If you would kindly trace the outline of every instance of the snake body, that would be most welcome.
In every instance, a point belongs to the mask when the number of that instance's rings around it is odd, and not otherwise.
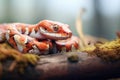
[[[78,49],[79,47],[78,42],[78,38],[74,36],[72,36],[72,32],[69,28],[69,25],[54,21],[47,20],[43,20],[38,23],[36,24],[31,25],[33,24],[16,23],[4,24],[2,24],[0,26],[0,42],[2,42],[6,41],[14,48],[23,53],[29,53],[42,54],[46,54],[50,53],[51,50],[55,48],[57,52],[61,52],[63,48],[64,49],[66,50],[64,51],[71,51],[72,49],[73,48]]]

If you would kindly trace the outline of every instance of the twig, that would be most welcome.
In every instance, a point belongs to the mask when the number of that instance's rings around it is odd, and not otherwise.
[[[14,70],[17,64],[17,62],[15,61],[13,61],[9,68],[9,70],[10,72]]]
[[[80,38],[81,42],[82,42],[82,46],[85,47],[86,46],[86,42],[84,36],[82,26],[82,22],[81,18],[83,14],[85,11],[85,9],[83,7],[80,11],[80,12],[76,18],[76,29]]]
[[[0,63],[0,78],[2,75],[3,71],[3,67],[1,61]]]

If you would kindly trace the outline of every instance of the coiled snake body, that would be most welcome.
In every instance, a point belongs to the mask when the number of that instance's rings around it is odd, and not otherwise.
[[[0,26],[0,42],[2,42],[6,41],[14,48],[23,53],[31,53],[40,54],[44,54],[51,53],[49,52],[55,48],[57,52],[59,52],[63,50],[61,49],[65,49],[65,51],[71,51],[72,49],[73,48],[78,49],[79,45],[78,47],[78,38],[74,36],[72,36],[72,33],[70,29],[69,30],[69,25],[54,21],[46,20],[42,20],[44,21],[41,21],[37,24],[34,25],[21,23],[2,24]]]

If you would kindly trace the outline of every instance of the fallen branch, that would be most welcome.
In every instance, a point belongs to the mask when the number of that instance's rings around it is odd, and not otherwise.
[[[103,61],[99,58],[95,56],[89,56],[87,55],[89,54],[85,53],[78,52],[77,54],[79,58],[79,61],[77,62],[72,62],[68,61],[68,56],[69,58],[70,54],[62,54],[50,55],[42,57],[39,63],[36,68],[41,74],[40,78],[39,80],[43,79],[46,80],[54,80],[52,79],[58,80],[62,79],[63,80],[78,80],[83,79],[81,80],[86,79],[107,79],[112,78],[118,76],[120,77],[119,72],[120,74],[120,68],[119,70],[120,64],[120,62],[110,63],[109,63]]]

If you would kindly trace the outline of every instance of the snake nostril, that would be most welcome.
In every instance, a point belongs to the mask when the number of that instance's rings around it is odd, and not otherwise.
[[[47,30],[47,28],[43,28],[46,30]]]
[[[69,37],[73,36],[72,35],[71,31],[69,34],[68,32]]]

